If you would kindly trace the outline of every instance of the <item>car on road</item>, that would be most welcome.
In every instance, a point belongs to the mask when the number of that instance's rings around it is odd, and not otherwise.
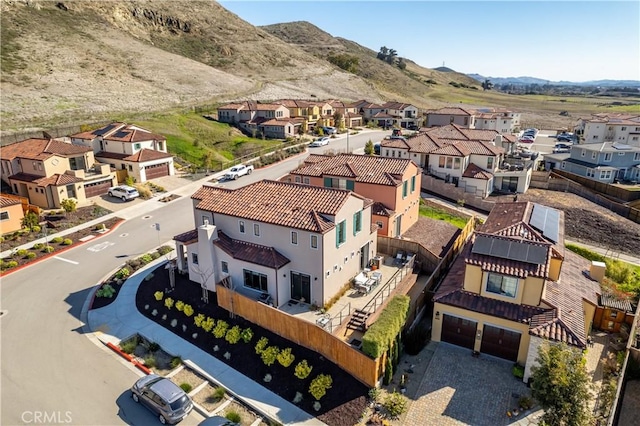
[[[535,140],[535,136],[525,135],[519,138],[519,142],[524,143],[533,143]]]
[[[143,404],[151,411],[157,415],[161,424],[175,424],[181,421],[190,413],[193,408],[193,403],[190,397],[177,385],[169,379],[154,374],[150,374],[139,379],[131,388],[132,398],[135,402]]]
[[[559,134],[557,137],[557,141],[560,142],[569,142],[573,143],[574,139],[573,140],[573,135],[565,134]]]
[[[247,165],[241,164],[231,168],[225,175],[225,179],[230,180],[235,180],[242,176],[251,174],[254,168],[254,165]]]
[[[320,137],[322,138],[318,138],[312,142],[309,146],[312,147],[318,147],[328,145],[329,143],[330,138],[328,137]]]
[[[109,188],[108,193],[109,196],[119,198],[123,201],[127,201],[132,200],[140,196],[139,192],[134,188],[130,186],[125,185],[122,185]]]

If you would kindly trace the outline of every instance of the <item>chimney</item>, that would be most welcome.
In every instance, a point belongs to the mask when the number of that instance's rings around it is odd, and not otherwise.
[[[589,273],[590,277],[599,283],[603,283],[602,282],[605,276],[606,266],[607,265],[603,262],[596,261],[592,261]]]
[[[218,231],[216,226],[208,224],[210,223],[206,219],[204,225],[198,227],[198,264],[196,267],[199,271],[199,280],[206,280],[206,282],[200,284],[211,291],[215,291],[215,285],[218,281],[218,272],[216,267],[218,263],[213,242],[218,240]]]
[[[503,138],[501,134],[497,134],[494,139],[492,143],[494,146],[503,147]]]

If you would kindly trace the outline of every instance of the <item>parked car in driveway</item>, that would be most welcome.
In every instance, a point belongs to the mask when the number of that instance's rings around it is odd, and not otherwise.
[[[553,149],[553,153],[569,153],[571,150],[571,146],[570,144],[562,143],[556,143]]]
[[[322,127],[324,134],[329,135],[335,134],[337,131],[338,130],[334,127],[330,126],[325,126],[323,127]]]
[[[140,195],[136,189],[130,186],[124,185],[112,187],[108,190],[108,196],[119,198],[123,201],[127,201],[132,200],[139,197]]]
[[[156,415],[162,424],[175,424],[181,421],[190,413],[193,408],[193,403],[190,397],[178,386],[169,379],[154,374],[150,374],[141,378],[132,386],[131,391],[133,400],[144,405]]]
[[[328,145],[329,143],[330,138],[328,137],[320,137],[322,138],[318,138],[312,142],[309,146],[312,147],[318,147]]]
[[[573,140],[573,135],[565,134],[561,134],[557,135],[557,141],[560,142],[568,142],[573,143],[574,139]]]
[[[519,142],[524,143],[533,143],[535,140],[535,136],[525,135],[519,138]]]

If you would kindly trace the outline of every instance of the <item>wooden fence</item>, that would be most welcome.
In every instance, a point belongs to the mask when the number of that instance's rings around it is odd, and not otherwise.
[[[454,184],[443,181],[423,172],[421,182],[421,190],[432,193],[455,202],[464,202],[465,206],[471,207],[481,211],[488,212],[491,210],[494,205],[494,201],[489,201],[477,195],[465,192],[464,189],[456,187]]]
[[[364,384],[370,387],[377,387],[381,373],[380,358],[373,359],[313,323],[300,319],[249,298],[218,284],[216,288],[219,306],[277,334],[297,344],[319,353],[339,366]]]

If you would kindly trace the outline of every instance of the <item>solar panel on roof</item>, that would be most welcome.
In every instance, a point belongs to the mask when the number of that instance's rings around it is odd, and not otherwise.
[[[491,251],[492,240],[486,237],[482,236],[478,236],[472,248],[472,252],[475,253],[485,255],[489,255]]]
[[[525,242],[505,240],[483,236],[478,236],[472,248],[472,253],[476,254],[485,255],[534,264],[545,264],[547,257],[547,248],[542,246],[533,245]]]
[[[113,136],[113,137],[118,138],[123,138],[129,135],[129,132],[127,131],[121,131],[123,130],[116,132]]]
[[[560,216],[558,210],[552,209],[538,204],[534,204],[532,213],[529,224],[539,231],[542,232],[544,237],[555,243],[559,242],[559,220]]]
[[[101,129],[99,129],[93,132],[96,135],[101,136],[107,133],[111,130],[116,127],[115,125],[111,124]]]
[[[509,253],[510,249],[510,242],[505,240],[494,239],[491,249],[491,255],[503,258],[508,258]]]
[[[513,260],[523,261],[527,261],[528,258],[529,246],[524,244],[518,243],[511,243],[508,255],[508,259],[509,258]]]

